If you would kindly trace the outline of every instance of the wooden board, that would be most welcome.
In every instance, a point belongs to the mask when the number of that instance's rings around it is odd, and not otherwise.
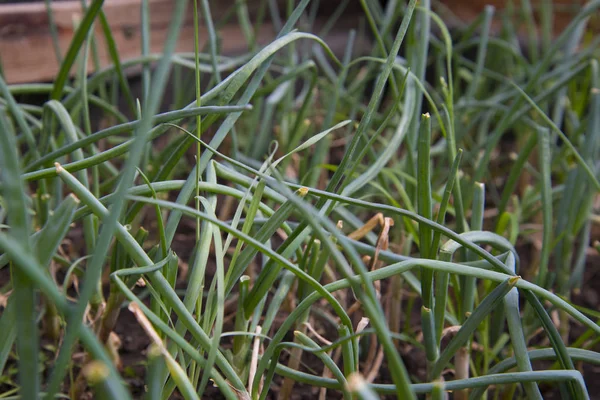
[[[505,11],[509,0],[442,0],[443,10],[448,11],[447,18],[451,14],[463,22],[470,22],[483,12],[486,6],[492,6],[495,10],[495,16],[493,22],[493,29],[497,32],[501,24],[500,12]],[[553,26],[553,30],[556,35],[560,34],[571,21],[574,16],[581,10],[583,6],[589,0],[552,0]],[[540,23],[540,17],[538,11],[546,5],[546,0],[530,0],[536,22]],[[588,26],[594,31],[599,31],[599,18],[600,12],[596,12],[596,15],[591,16]],[[521,4],[521,0],[513,1],[513,7],[514,13],[518,15],[522,13]],[[526,33],[522,26],[520,30]],[[447,21],[447,23],[453,23],[453,21]]]
[[[4,71],[4,76],[8,83],[53,81],[59,69],[51,37],[48,16],[43,1],[15,4],[0,4],[0,57]],[[121,61],[137,57],[141,55],[140,10],[141,0],[105,0],[103,8],[118,48]],[[80,0],[52,2],[53,15],[58,28],[59,44],[62,54],[66,52],[73,36],[75,23],[83,17]],[[161,53],[173,10],[174,0],[150,0],[151,53]],[[442,14],[451,26],[458,20],[452,18],[452,14],[463,22],[469,22],[483,11],[486,4],[492,4],[500,11],[508,0],[442,0],[447,12]],[[338,22],[331,36],[324,39],[335,49],[343,51],[348,30],[358,26],[358,19],[362,13],[359,4],[352,3],[348,11]],[[246,40],[237,23],[219,28],[222,54],[236,54],[246,50]],[[554,21],[555,32],[561,32],[585,0],[554,0],[556,15]],[[194,47],[193,13],[190,5],[177,47],[178,52],[192,52]],[[104,37],[98,23],[95,32],[101,67],[111,64]],[[210,1],[214,20],[218,20],[234,4],[234,0]],[[341,0],[322,0],[319,14],[321,25]],[[267,43],[275,37],[275,31],[271,25],[265,25],[257,35],[260,43]],[[599,33],[600,12],[589,21]],[[202,27],[200,32],[201,46],[207,35],[206,30]],[[250,13],[257,11],[252,5],[255,0],[248,0]],[[539,5],[542,0],[531,0],[534,6]],[[87,71],[94,72],[91,59]]]
[[[50,81],[56,76],[59,68],[56,58],[49,27],[49,22],[44,2],[0,5],[0,55],[7,82],[12,83]],[[119,51],[121,61],[141,56],[141,35],[140,0],[106,0],[103,8]],[[52,3],[54,19],[58,28],[59,44],[62,54],[66,53],[74,33],[76,21],[83,17],[80,0]],[[158,53],[162,51],[173,9],[173,0],[150,0],[151,53]],[[246,42],[239,28],[229,25],[220,29],[223,53],[233,54],[246,50]],[[189,52],[194,50],[193,12],[190,6],[177,46],[178,52]],[[95,29],[101,67],[111,64],[105,40],[98,22]],[[257,35],[260,41],[267,41],[274,36],[272,28],[267,25]],[[200,31],[201,47],[207,35],[206,30],[202,27]],[[215,17],[224,10],[214,10]],[[94,70],[90,59],[89,72]]]

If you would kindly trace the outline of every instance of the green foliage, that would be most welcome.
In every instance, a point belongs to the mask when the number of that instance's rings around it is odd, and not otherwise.
[[[360,1],[366,29],[348,32],[345,49],[329,49],[326,36],[350,2],[342,1],[320,32],[316,30],[317,1],[290,2],[280,11],[272,1],[260,0],[254,22],[247,1],[237,1],[221,22],[212,19],[209,1],[194,0],[195,53],[177,54],[175,48],[189,2],[177,0],[162,55],[149,54],[151,2],[142,0],[142,54],[134,60],[121,60],[100,1],[90,2],[67,51],[62,57],[51,9],[46,1],[60,67],[55,83],[8,85],[0,75],[0,267],[4,270],[0,296],[5,303],[0,318],[0,395],[31,399],[58,396],[77,397],[92,389],[98,398],[136,398],[126,380],[140,376],[135,365],[122,365],[113,334],[130,311],[139,327],[136,339],[151,344],[144,360],[147,399],[166,399],[176,391],[185,398],[209,398],[216,390],[229,399],[265,399],[277,387],[284,398],[300,383],[347,398],[373,399],[385,394],[408,400],[426,392],[436,399],[453,390],[455,398],[488,398],[512,393],[523,398],[541,398],[545,390],[558,390],[564,398],[590,398],[576,362],[600,364],[598,313],[572,303],[572,293],[586,289],[586,260],[593,238],[594,204],[599,191],[600,77],[598,42],[583,35],[588,17],[600,9],[600,0],[587,3],[563,32],[551,32],[551,6],[542,10],[539,34],[530,1],[523,1],[520,20],[507,9],[500,34],[491,34],[495,10],[488,6],[481,17],[451,33],[430,1]],[[248,53],[235,57],[219,54],[222,24],[238,24],[247,41]],[[90,50],[96,63],[95,23],[102,29],[113,65],[85,76]],[[261,47],[256,33],[267,19],[279,30],[272,42]],[[138,100],[126,73],[142,70],[142,91]],[[524,26],[531,54],[520,47],[514,22]],[[586,329],[579,341],[568,343],[572,320]],[[21,102],[33,93],[49,98],[42,106]],[[373,48],[358,48],[359,36],[372,39]],[[425,374],[413,367],[413,356],[426,362]],[[173,86],[173,102],[163,101],[169,79]],[[207,38],[198,37],[201,21],[207,28]],[[553,360],[541,370],[535,360]],[[118,109],[120,92],[127,108]],[[520,251],[532,242],[531,253]],[[77,66],[77,79],[68,79]]]

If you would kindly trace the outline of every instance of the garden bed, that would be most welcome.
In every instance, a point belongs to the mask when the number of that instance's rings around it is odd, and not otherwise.
[[[140,13],[141,1],[106,2],[103,9],[109,29],[102,31],[101,13],[95,16],[97,47],[82,41],[79,59],[66,57],[61,65],[42,52],[55,51],[43,4],[10,5],[12,18],[0,39],[4,75],[0,83],[0,250],[2,310],[0,321],[1,394],[34,398],[49,390],[76,398],[258,398],[409,398],[414,395],[465,399],[483,383],[488,397],[577,398],[596,395],[599,365],[599,253],[600,57],[594,22],[600,5],[590,4],[588,26],[583,13],[562,24],[560,3],[555,3],[557,25],[549,29],[547,16],[522,9],[460,15],[460,24],[438,4],[434,6],[449,26],[412,2],[390,11],[371,1],[366,10],[349,2],[302,10],[302,17],[288,27],[284,22],[297,16],[283,2],[276,11],[270,2],[244,3],[230,14],[213,6],[214,32],[205,19],[196,29],[192,12],[174,13],[176,2],[150,1],[150,21],[144,26]],[[73,2],[55,2],[53,15],[63,56],[73,39],[73,20],[85,21]],[[109,66],[116,59],[105,48],[113,40],[119,59],[130,64],[123,70]],[[180,41],[168,46],[163,39],[170,30],[180,31]],[[141,49],[141,32],[150,32],[150,48]],[[194,55],[194,37],[198,32],[203,40]],[[22,59],[4,56],[21,47]],[[164,46],[168,64],[160,64]]]

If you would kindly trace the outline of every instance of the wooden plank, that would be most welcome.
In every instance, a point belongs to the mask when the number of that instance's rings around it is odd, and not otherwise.
[[[59,69],[53,47],[45,4],[40,2],[20,4],[8,4],[0,5],[0,55],[7,83],[51,81],[56,75]],[[122,61],[137,57],[141,54],[141,39],[140,0],[106,0],[103,9],[106,15]],[[52,2],[54,19],[58,28],[59,44],[62,54],[66,52],[73,36],[75,21],[80,20],[83,16],[80,1]],[[150,9],[151,53],[158,53],[162,51],[173,9],[173,0],[150,0]],[[239,28],[233,25],[229,25],[219,30],[222,40],[222,52],[229,54],[238,53],[246,49],[246,42]],[[177,52],[189,52],[194,50],[193,13],[191,5],[177,45]],[[104,37],[97,23],[94,34],[98,44],[100,63],[103,67],[111,64]],[[264,42],[274,37],[273,30],[268,24],[257,35],[260,41]],[[200,27],[201,47],[207,37],[206,28]],[[217,19],[225,10],[215,7],[214,14]],[[87,70],[94,72],[91,60]]]
[[[19,4],[0,4],[0,57],[7,83],[15,83],[52,81],[59,70],[53,47],[45,4],[39,1]],[[137,57],[141,54],[140,9],[141,0],[105,0],[103,8],[115,39],[122,61]],[[62,53],[66,52],[73,36],[75,22],[83,17],[80,0],[51,2],[54,17],[58,30],[59,42]],[[464,22],[469,22],[482,12],[486,4],[492,4],[499,10],[503,9],[508,0],[442,0],[442,6],[448,10],[440,12],[450,26],[457,24],[452,14]],[[158,53],[162,51],[173,9],[174,0],[150,0],[151,53]],[[351,2],[351,6],[339,20],[331,36],[324,39],[335,49],[342,53],[349,29],[356,29],[362,12],[358,3]],[[222,40],[221,49],[222,54],[236,54],[246,50],[246,40],[236,22],[219,29],[219,36]],[[586,0],[554,0],[555,15],[554,22],[555,32],[560,32]],[[178,52],[193,52],[193,13],[190,5],[177,47]],[[96,26],[95,37],[97,41],[101,67],[112,64],[100,26]],[[234,4],[234,0],[210,1],[213,18],[217,21]],[[320,5],[317,25],[321,25],[335,9],[340,0],[328,0]],[[275,32],[271,25],[265,25],[257,35],[260,43],[267,43],[274,38]],[[600,12],[590,18],[590,24],[595,32],[600,32]],[[248,0],[250,13],[255,13],[257,8],[252,5],[259,0]],[[200,35],[202,45],[207,36],[206,30],[201,26]],[[357,53],[369,48],[363,41],[363,47],[357,46]],[[498,32],[499,18],[495,18],[494,31]],[[91,59],[87,71],[94,72]],[[534,6],[539,5],[542,0],[532,0]],[[286,4],[287,0],[277,0]]]
[[[455,20],[449,18],[451,15],[466,23],[473,21],[476,17],[482,13],[487,5],[493,6],[496,10],[492,26],[493,32],[498,32],[502,22],[498,15],[507,8],[508,0],[443,0],[441,2],[448,24],[454,24]],[[573,18],[581,9],[588,0],[553,0],[553,29],[556,36],[563,31]],[[590,19],[588,26],[592,31],[599,31],[599,24],[600,20],[597,15],[593,15]],[[534,12],[544,6],[544,0],[531,0],[531,4]],[[520,2],[512,2],[516,13],[521,13]],[[524,27],[519,27],[519,34],[527,34]],[[539,16],[535,15],[536,21],[539,24]]]

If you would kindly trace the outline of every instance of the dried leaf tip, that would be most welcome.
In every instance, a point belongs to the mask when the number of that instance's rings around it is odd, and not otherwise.
[[[427,112],[423,114],[422,115],[423,118],[428,119],[431,117],[429,113],[430,112]]]
[[[298,189],[298,194],[302,197],[306,196],[308,194],[309,190],[309,188],[307,187],[302,187]]]
[[[433,386],[435,390],[437,387],[438,391],[439,389],[444,390],[445,388],[445,384],[444,382],[440,380],[437,380],[433,382]]]
[[[356,333],[360,333],[361,332],[369,325],[370,321],[370,319],[366,317],[362,317],[358,324],[357,323]]]
[[[366,384],[366,382],[362,375],[359,373],[353,373],[348,376],[347,380],[347,384],[348,390],[355,393],[361,391],[365,388]]]
[[[70,192],[69,197],[73,198],[76,203],[79,204],[80,202],[79,198],[73,193],[71,193]],[[57,172],[59,172],[58,170],[57,168]],[[62,167],[61,168],[62,170]]]
[[[162,355],[161,350],[159,346],[155,343],[151,343],[148,349],[148,351],[147,353],[149,358],[156,358]]]
[[[56,162],[55,161],[54,165],[56,169],[56,172],[59,173],[63,172],[64,169],[63,168],[60,163]]]
[[[511,287],[515,286],[517,283],[521,278],[521,276],[517,276],[519,275],[515,276],[514,276],[508,279],[508,282]]]
[[[105,363],[95,360],[85,365],[82,372],[90,384],[93,386],[100,383],[104,381],[108,378],[109,374],[109,370]]]

